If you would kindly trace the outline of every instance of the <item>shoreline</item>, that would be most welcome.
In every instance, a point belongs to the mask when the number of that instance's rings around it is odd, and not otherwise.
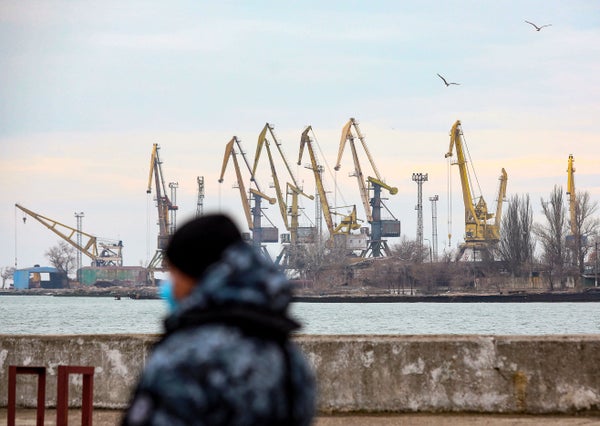
[[[524,292],[526,291],[493,294],[487,293],[455,293],[431,295],[417,295],[379,294],[369,294],[367,290],[362,294],[350,293],[308,294],[304,292],[297,292],[293,297],[293,302],[308,303],[517,303],[540,302],[600,302],[600,289],[591,288],[581,291],[541,292]],[[110,289],[88,288],[52,289],[0,290],[0,296],[42,296],[65,297],[111,297],[118,300],[124,298],[139,300],[148,299],[160,299],[154,287],[133,288],[129,287],[115,287]]]
[[[341,296],[337,295],[315,296],[294,296],[294,302],[318,303],[508,303],[559,302],[600,302],[600,291],[596,291],[588,292],[584,291],[582,292],[542,293],[491,294],[459,294],[437,295],[392,295],[382,296],[378,295],[364,296]]]

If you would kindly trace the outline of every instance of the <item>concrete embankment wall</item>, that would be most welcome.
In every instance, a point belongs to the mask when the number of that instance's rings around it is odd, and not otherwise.
[[[319,386],[319,411],[324,412],[465,412],[488,413],[570,413],[580,411],[598,411],[600,407],[600,336],[547,336],[543,337],[461,336],[300,336],[296,338],[316,372]],[[32,336],[0,335],[0,406],[7,406],[8,365],[46,366],[48,370],[46,401],[48,406],[54,406],[56,399],[56,373],[58,365],[87,365],[96,367],[94,379],[94,406],[100,408],[124,408],[150,349],[157,336],[148,335]],[[18,376],[17,385],[18,405],[35,406],[36,382],[34,376]],[[71,404],[77,406],[80,402],[82,379],[72,375],[69,394]]]

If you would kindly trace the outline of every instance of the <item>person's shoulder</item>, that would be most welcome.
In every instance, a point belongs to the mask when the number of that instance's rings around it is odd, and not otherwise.
[[[178,330],[165,338],[160,344],[156,346],[152,354],[152,358],[157,358],[157,363],[164,359],[168,360],[168,364],[173,365],[180,363],[185,363],[191,360],[198,363],[212,359],[219,354],[231,351],[230,357],[240,356],[246,354],[252,354],[263,349],[269,343],[256,340],[243,334],[238,328],[219,324],[205,324],[205,325]]]

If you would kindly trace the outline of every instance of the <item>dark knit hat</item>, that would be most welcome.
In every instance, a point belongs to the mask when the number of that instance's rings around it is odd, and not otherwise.
[[[227,216],[220,214],[210,214],[193,219],[182,226],[172,235],[165,254],[169,263],[184,273],[194,278],[200,278],[208,267],[210,265],[220,260],[225,249],[238,241],[242,241],[242,237],[237,227]]]

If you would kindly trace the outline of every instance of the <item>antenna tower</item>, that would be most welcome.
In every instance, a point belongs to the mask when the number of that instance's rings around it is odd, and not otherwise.
[[[437,202],[439,199],[439,195],[435,195],[429,198],[432,204],[432,237],[433,251],[434,261],[437,262],[438,260],[438,244],[437,221]]]
[[[428,181],[428,173],[412,173],[412,180],[417,183],[418,189],[418,202],[415,208],[417,211],[417,243],[420,250],[422,253],[423,243],[423,218],[422,195],[422,188],[423,182]]]
[[[79,247],[82,247],[82,219],[84,216],[84,212],[78,212],[80,213],[75,212],[74,215],[76,217],[77,225],[77,236],[76,240]],[[81,268],[82,264],[82,252],[79,250],[77,250],[77,260],[76,271],[77,271]]]

